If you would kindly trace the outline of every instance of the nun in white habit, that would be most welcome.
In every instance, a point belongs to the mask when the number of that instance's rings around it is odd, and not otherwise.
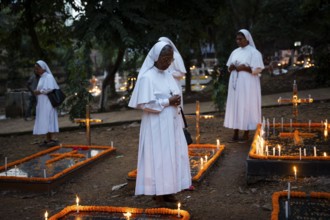
[[[191,177],[187,143],[183,132],[181,116],[178,106],[180,103],[179,89],[173,77],[168,69],[173,60],[173,48],[167,43],[161,41],[156,43],[149,52],[139,72],[138,79],[132,94],[129,104],[130,107],[142,110],[142,118],[140,131],[138,157],[137,174],[135,193],[137,195],[155,195],[156,200],[168,202],[178,202],[173,195],[174,194],[188,188],[191,186]]]
[[[53,140],[52,133],[59,132],[58,121],[58,114],[56,109],[51,104],[47,95],[50,92],[54,89],[58,89],[59,87],[47,64],[44,61],[40,60],[35,63],[35,71],[40,77],[36,90],[34,92],[37,98],[36,115],[35,123],[33,131],[33,135],[46,135],[46,140],[40,145],[45,146],[56,145],[57,141]]]
[[[230,142],[235,142],[237,141],[243,143],[248,141],[249,137],[249,130],[255,130],[258,123],[261,123],[261,92],[259,75],[264,67],[261,53],[256,48],[251,35],[246,29],[241,29],[236,35],[236,42],[239,47],[232,52],[227,62],[228,70],[230,73],[230,77],[228,87],[228,93],[224,123],[224,127],[234,129],[234,134]],[[239,129],[244,131],[243,137],[239,139]]]

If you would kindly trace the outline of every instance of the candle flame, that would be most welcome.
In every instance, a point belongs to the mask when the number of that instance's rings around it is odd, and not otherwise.
[[[48,216],[48,212],[46,211],[44,216],[47,220]]]
[[[328,156],[327,155],[326,151],[325,153],[324,151],[324,157]]]
[[[80,197],[76,196],[76,202],[78,206],[79,204],[79,198]]]
[[[130,218],[132,214],[129,212],[127,212],[123,214],[124,216],[129,218],[129,216]]]
[[[296,166],[293,167],[293,168],[293,169],[296,174],[297,170]]]
[[[181,207],[181,203],[179,201],[178,206],[179,209]]]

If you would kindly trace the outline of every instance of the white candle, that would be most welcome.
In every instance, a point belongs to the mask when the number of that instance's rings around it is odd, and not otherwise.
[[[125,219],[130,220],[130,218],[132,214],[129,212],[122,214],[127,218]]]
[[[5,157],[5,171],[7,171],[7,157]]]
[[[220,146],[220,141],[221,140],[217,139],[217,148],[221,147]]]
[[[113,147],[113,141],[111,141],[111,147]]]
[[[288,219],[288,214],[289,210],[287,209],[289,209],[288,206],[288,201],[285,201],[285,218]]]
[[[46,211],[44,216],[45,218],[45,220],[48,220],[48,212]]]
[[[308,124],[309,128],[309,133],[311,130],[311,121],[310,119]]]
[[[205,155],[205,162],[206,164],[208,160],[208,156],[206,155]]]
[[[283,125],[284,121],[282,116],[281,119],[281,129],[283,133]]]
[[[275,147],[273,147],[273,156],[275,156]]]
[[[295,165],[293,168],[294,172],[294,177],[296,181],[297,178],[297,169]]]
[[[302,153],[301,148],[299,148],[299,158],[301,161],[301,157]]]
[[[44,178],[48,177],[46,175],[46,169],[42,170],[44,171]]]
[[[266,156],[270,155],[269,154],[268,149],[268,145],[266,145]]]
[[[79,198],[80,197],[76,196],[76,206],[77,210],[76,210],[78,214],[79,212]]]
[[[325,151],[324,153],[324,157],[327,157],[327,153]]]
[[[317,155],[316,151],[316,147],[314,145],[313,150],[314,148],[314,157],[318,156]]]
[[[287,197],[288,195],[288,200],[290,200],[290,182],[288,182],[288,194]]]
[[[177,216],[180,217],[180,211],[181,203],[179,201],[178,206],[178,210],[177,208],[178,214]]]
[[[281,155],[281,147],[282,146],[278,145],[278,151],[280,157]]]
[[[304,148],[304,155],[306,158],[306,148]]]
[[[203,168],[203,165],[204,161],[202,157],[200,158],[201,168]]]

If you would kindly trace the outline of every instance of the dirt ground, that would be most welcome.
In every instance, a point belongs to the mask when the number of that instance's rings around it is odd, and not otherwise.
[[[287,182],[291,181],[292,190],[309,192],[314,191],[323,191],[330,192],[330,177],[317,177],[299,178],[296,182],[290,177],[276,177],[252,184],[247,184],[246,175],[246,160],[251,142],[246,144],[226,143],[232,137],[232,131],[223,127],[224,112],[215,113],[215,119],[201,120],[201,143],[215,143],[218,137],[225,146],[224,153],[199,183],[194,183],[195,190],[191,191],[184,191],[178,194],[177,198],[182,202],[182,209],[187,210],[191,215],[191,219],[200,220],[208,219],[261,220],[270,219],[272,207],[271,197],[274,192],[283,190],[287,188]],[[128,172],[136,168],[139,130],[140,128],[138,123],[113,126],[92,127],[92,145],[108,145],[112,142],[117,151],[100,161],[85,169],[78,175],[48,193],[28,192],[0,190],[0,219],[5,220],[32,219],[42,219],[46,209],[52,215],[58,212],[67,206],[75,204],[75,196],[79,195],[82,205],[92,205],[121,206],[147,208],[157,206],[149,196],[134,196],[134,190],[126,186],[117,190],[112,190],[113,186],[126,183]],[[0,166],[4,164],[3,157],[8,157],[8,162],[14,161],[46,149],[39,147],[36,143],[42,139],[31,135],[18,135],[20,136],[0,137]],[[315,123],[330,117],[330,102],[322,102],[299,106],[299,118],[306,122],[310,119]],[[269,93],[288,91],[292,88],[292,78],[276,80],[268,76],[262,79],[264,92]],[[64,144],[86,144],[84,129],[78,129],[60,133],[55,137]],[[276,106],[262,109],[262,114],[267,118],[275,117],[278,122],[282,116],[286,120],[292,119],[292,106]],[[194,119],[188,118],[190,134],[195,134]],[[282,85],[281,91],[275,89],[280,87],[274,86],[275,81]],[[298,83],[298,87],[302,89],[307,86]]]

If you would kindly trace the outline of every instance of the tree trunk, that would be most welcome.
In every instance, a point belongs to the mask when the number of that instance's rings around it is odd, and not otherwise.
[[[103,112],[105,111],[104,102],[105,95],[108,95],[105,93],[107,85],[108,86],[110,86],[110,91],[111,97],[115,97],[117,94],[115,87],[115,75],[119,68],[122,62],[123,58],[125,54],[125,47],[120,47],[117,56],[117,58],[114,64],[109,64],[106,68],[106,69],[108,73],[103,82],[102,85],[101,99],[100,106],[100,111]]]
[[[190,65],[190,60],[185,59],[184,61],[186,70],[187,71],[185,77],[185,94],[190,94],[191,92],[191,76],[190,67],[189,63]]]

